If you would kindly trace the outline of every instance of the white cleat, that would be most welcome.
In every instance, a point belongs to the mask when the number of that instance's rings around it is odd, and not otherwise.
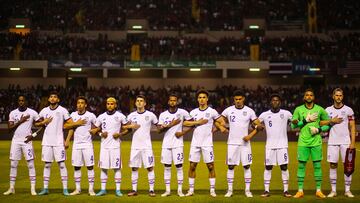
[[[253,196],[251,192],[249,191],[245,191],[245,196],[249,198],[252,198]]]
[[[179,197],[184,197],[185,196],[181,190],[180,189],[177,193]]]
[[[95,194],[94,190],[89,190],[88,194],[90,195],[88,196],[96,196],[96,192]]]
[[[164,191],[166,192],[162,194],[161,197],[165,197],[170,196],[170,191]]]
[[[14,188],[10,188],[5,192],[4,191],[3,195],[8,195],[15,194],[15,189]]]
[[[332,198],[337,196],[337,193],[335,191],[331,191],[327,196],[327,197]]]
[[[194,194],[194,192],[190,191],[189,191],[184,195],[187,197],[195,195]]]
[[[37,194],[35,190],[31,190],[31,194],[32,196],[36,196]]]
[[[70,194],[71,196],[78,195],[81,193],[79,190],[75,190],[71,193]]]
[[[350,192],[352,191],[348,191],[344,193],[345,196],[349,198],[354,198],[355,196]]]
[[[216,191],[210,191],[210,196],[212,197],[216,197],[217,196],[215,192]]]
[[[229,190],[228,191],[224,196],[225,197],[232,197],[233,196],[233,192]]]

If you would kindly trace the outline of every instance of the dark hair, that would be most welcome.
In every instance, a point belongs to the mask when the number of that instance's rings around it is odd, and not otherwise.
[[[209,92],[204,89],[201,89],[197,91],[196,94],[196,98],[201,94],[205,94],[208,98],[209,94]]]
[[[176,97],[178,100],[178,95],[177,94],[173,92],[174,93],[170,93],[168,97],[168,98],[172,97]]]
[[[343,90],[340,88],[335,88],[333,91],[333,95],[335,95],[335,93],[339,91],[340,92],[343,94]]]
[[[136,99],[139,98],[145,99],[144,100],[146,103],[146,99],[145,95],[140,94],[136,96]]]
[[[235,90],[233,94],[233,97],[237,96],[241,96],[245,97],[245,95],[243,91],[239,90]]]
[[[270,99],[271,101],[274,97],[278,97],[280,101],[282,99],[280,95],[281,94],[276,93],[272,93],[274,94],[271,94]]]
[[[308,88],[304,91],[304,95],[306,92],[312,92],[315,96],[315,93],[313,89],[312,88]]]
[[[55,96],[59,97],[59,93],[56,91],[50,91],[49,96],[50,97],[52,95],[57,95]]]
[[[26,102],[27,98],[25,95],[26,94],[20,94],[19,96],[18,94],[18,99],[21,97],[23,97]]]
[[[86,104],[88,103],[87,98],[84,96],[78,96],[76,100],[76,101],[80,100],[84,100]]]

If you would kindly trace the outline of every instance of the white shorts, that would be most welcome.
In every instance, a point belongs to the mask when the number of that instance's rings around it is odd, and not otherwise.
[[[171,165],[173,161],[175,165],[182,164],[184,159],[183,147],[178,147],[174,148],[162,148],[161,159],[161,163]]]
[[[272,166],[288,164],[289,163],[289,159],[288,150],[287,148],[281,148],[277,149],[266,149],[265,152],[265,165],[269,166],[272,165]]]
[[[327,161],[331,163],[338,163],[339,159],[339,151],[340,153],[342,162],[344,162],[345,161],[346,151],[349,146],[350,145],[346,144],[344,145],[328,145],[327,152]]]
[[[42,148],[42,161],[47,162],[53,162],[54,160],[57,162],[65,161],[66,159],[66,153],[64,147],[65,146],[47,146],[43,145]]]
[[[75,149],[73,147],[72,152],[72,165],[78,167],[80,167],[84,165],[84,161],[85,162],[85,166],[94,166],[94,155],[93,148],[89,148]]]
[[[31,143],[24,144],[16,143],[11,143],[10,156],[10,160],[21,160],[22,158],[22,154],[24,154],[25,161],[26,160],[33,160],[35,157],[33,147]]]
[[[205,163],[210,163],[214,162],[214,153],[213,148],[212,146],[200,147],[191,146],[190,148],[189,161],[197,163],[200,162],[201,154],[202,152],[203,159]]]
[[[129,163],[129,167],[134,168],[140,168],[142,165],[143,163],[144,168],[147,168],[155,166],[154,154],[153,153],[152,149],[131,149],[131,151]]]
[[[242,165],[244,166],[252,164],[252,158],[251,145],[228,145],[227,157],[226,162],[227,165],[239,165],[241,160]]]
[[[101,148],[100,151],[99,167],[103,169],[119,169],[122,167],[122,163],[121,156],[120,148]]]

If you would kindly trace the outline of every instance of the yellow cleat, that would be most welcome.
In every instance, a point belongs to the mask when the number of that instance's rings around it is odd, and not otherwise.
[[[303,191],[299,191],[292,197],[295,198],[303,198],[304,196],[304,192]]]
[[[326,197],[321,191],[317,191],[316,193],[316,197],[321,198],[326,198]]]

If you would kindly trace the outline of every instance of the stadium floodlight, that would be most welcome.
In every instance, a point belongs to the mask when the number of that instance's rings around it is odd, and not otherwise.
[[[129,70],[133,72],[138,72],[142,70],[139,68],[130,68]]]
[[[12,71],[18,71],[22,70],[18,67],[13,67],[9,69]]]
[[[25,28],[25,25],[21,24],[17,24],[16,26],[15,24],[15,28]]]
[[[319,68],[313,67],[315,68],[309,68],[309,70],[315,72],[319,72],[320,70],[320,68]]]
[[[190,71],[194,72],[198,72],[202,70],[199,68],[190,68]]]
[[[259,29],[259,26],[257,25],[249,25],[249,29]]]
[[[254,72],[259,72],[260,70],[260,68],[249,68],[249,71]]]
[[[81,72],[82,70],[82,68],[70,68],[70,71],[75,72]]]
[[[143,27],[140,25],[134,25],[133,24],[132,29],[141,30]]]

